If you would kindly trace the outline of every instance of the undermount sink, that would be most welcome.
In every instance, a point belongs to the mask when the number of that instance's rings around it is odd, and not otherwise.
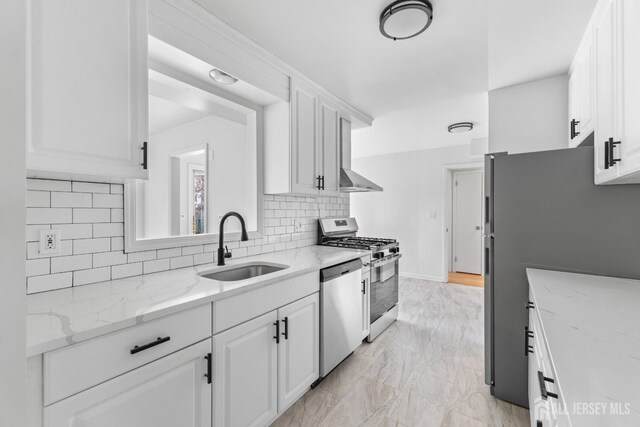
[[[262,263],[248,263],[219,270],[200,273],[200,276],[206,278],[219,281],[238,281],[273,273],[288,268],[288,266],[276,264]]]

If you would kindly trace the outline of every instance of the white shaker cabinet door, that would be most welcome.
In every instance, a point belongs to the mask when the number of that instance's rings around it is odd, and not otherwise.
[[[317,129],[318,123],[318,95],[311,89],[292,80],[291,87],[291,165],[292,181],[291,192],[297,194],[310,194],[314,195],[318,193],[319,181],[318,177],[322,174],[316,170],[317,156],[318,133]]]
[[[211,385],[207,380],[207,356],[211,350],[211,339],[199,343],[177,352],[92,388],[46,407],[44,411],[44,427],[67,427],[71,426],[94,427],[211,427]],[[95,361],[96,369],[100,369],[100,361],[98,357]]]
[[[280,413],[287,408],[306,392],[310,385],[319,378],[319,356],[320,352],[319,345],[319,294],[316,293],[288,305],[278,310],[278,317],[281,323],[280,330],[281,334],[278,352],[278,407]]]
[[[618,176],[619,163],[610,163],[611,152],[616,159],[619,153],[619,145],[612,150],[610,148],[610,142],[617,141],[619,127],[617,121],[619,110],[618,106],[619,96],[616,89],[619,82],[619,75],[618,56],[616,49],[618,37],[617,0],[605,0],[602,11],[596,22],[594,32],[594,43],[596,58],[596,92],[594,149],[595,153],[595,184],[607,183]]]
[[[320,162],[317,169],[322,177],[322,188],[321,195],[336,196],[340,196],[340,184],[339,180],[340,174],[340,119],[338,109],[326,100],[320,99],[320,135],[319,139],[320,143],[318,148]]]
[[[278,320],[276,310],[232,328],[213,337],[214,343],[214,426],[219,427],[257,427],[267,425],[277,416],[277,344],[275,339]]]
[[[147,2],[143,0],[29,0],[30,4],[28,43],[29,93],[28,113],[30,130],[27,154],[27,168],[30,176],[67,177],[80,177],[101,176],[116,179],[144,179],[149,176],[142,166],[143,156],[142,147],[148,136]]]

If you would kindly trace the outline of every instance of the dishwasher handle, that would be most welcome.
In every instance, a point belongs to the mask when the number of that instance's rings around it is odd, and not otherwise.
[[[357,259],[340,264],[327,268],[321,270],[321,282],[327,282],[334,279],[344,275],[361,271],[362,267],[362,261],[359,257]]]

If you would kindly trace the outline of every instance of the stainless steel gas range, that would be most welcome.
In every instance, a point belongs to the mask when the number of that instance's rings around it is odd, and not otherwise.
[[[366,338],[370,343],[398,318],[398,294],[399,260],[401,256],[398,242],[394,239],[389,239],[362,237],[357,236],[358,226],[355,218],[332,218],[319,220],[319,245],[365,250],[369,250],[372,254],[363,259],[362,283],[363,287],[363,295],[367,295],[366,289],[369,288],[368,296],[369,300],[369,332]],[[366,283],[369,277],[369,284]]]

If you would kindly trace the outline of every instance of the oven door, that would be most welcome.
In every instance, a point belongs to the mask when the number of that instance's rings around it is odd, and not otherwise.
[[[370,322],[373,323],[381,317],[389,310],[396,306],[398,302],[398,281],[399,283],[398,269],[400,254],[391,258],[371,264],[370,303]]]

